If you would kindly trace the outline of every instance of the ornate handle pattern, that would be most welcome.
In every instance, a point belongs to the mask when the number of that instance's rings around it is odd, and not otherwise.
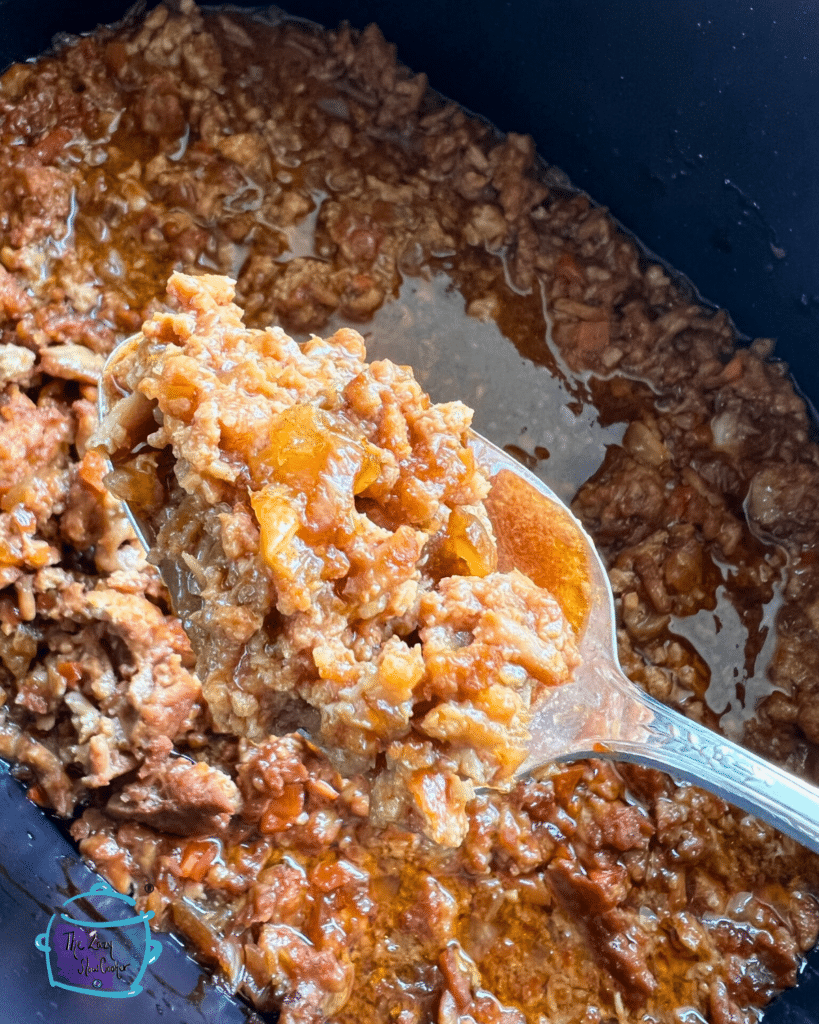
[[[606,736],[584,749],[584,756],[606,756],[663,770],[676,777],[699,786],[762,819],[819,854],[819,789],[746,750],[698,723],[689,720],[639,691],[612,666],[608,667],[606,684],[619,692],[625,703],[621,736]],[[580,756],[579,751],[561,758]]]

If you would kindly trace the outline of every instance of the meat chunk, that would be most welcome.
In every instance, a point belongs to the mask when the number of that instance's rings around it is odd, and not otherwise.
[[[106,812],[114,818],[139,821],[172,834],[191,836],[202,835],[207,836],[224,830],[239,806],[238,790],[232,780],[222,772],[202,762],[194,764],[183,758],[165,761],[155,769],[146,772],[144,778],[125,786],[111,797],[106,806]]]
[[[774,465],[761,468],[753,477],[748,496],[748,514],[751,520],[761,531],[779,540],[800,543],[811,537],[819,511],[819,466],[809,463],[798,463],[794,465]]]
[[[43,473],[50,467],[65,459],[71,430],[70,417],[55,403],[46,401],[37,406],[13,384],[0,398],[0,494],[5,497],[15,487],[34,475]]]

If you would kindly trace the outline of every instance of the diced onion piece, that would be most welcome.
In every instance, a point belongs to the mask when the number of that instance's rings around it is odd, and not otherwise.
[[[510,744],[510,738],[507,734],[505,724],[493,720],[486,711],[469,702],[451,702],[446,704],[438,704],[429,711],[419,723],[419,728],[427,735],[456,746],[466,747],[475,751],[480,756],[487,754],[494,758]]]
[[[285,410],[275,417],[270,430],[270,444],[254,459],[250,460],[252,474],[258,480],[276,479],[302,490],[312,490],[332,463],[334,455],[347,456],[351,464],[359,466],[352,483],[353,494],[359,494],[376,481],[381,471],[381,461],[379,449],[364,438],[356,439],[334,426],[324,411],[308,404],[299,404]]]
[[[211,865],[221,855],[221,849],[218,839],[207,839],[188,842],[185,846],[180,863],[180,873],[182,877],[191,879],[195,881],[201,881],[205,876]]]
[[[363,455],[361,468],[355,478],[353,489],[354,494],[359,494],[363,492],[377,480],[381,471],[381,460],[378,448],[364,440],[359,446],[362,450]]]
[[[470,781],[461,779],[453,772],[436,772],[426,768],[412,773],[406,781],[407,787],[423,821],[424,832],[435,842],[443,846],[458,847],[463,840],[469,827],[464,810],[474,794],[474,789]]]
[[[424,663],[420,648],[410,647],[396,638],[392,638],[384,645],[378,659],[378,669],[375,690],[380,698],[395,706],[411,699],[415,687],[424,676]]]
[[[190,370],[183,359],[171,359],[167,361],[162,387],[162,393],[160,401],[163,410],[184,420],[189,420],[201,399],[200,391],[197,385],[193,383],[189,376]]]
[[[304,805],[304,786],[300,783],[289,783],[284,785],[281,793],[272,795],[267,803],[260,822],[260,829],[263,834],[272,834],[283,831],[293,826],[295,820],[302,812]]]
[[[286,409],[277,416],[273,422],[270,433],[271,444],[263,451],[261,459],[272,468],[276,476],[289,482],[314,483],[325,465],[331,449],[331,439],[321,411],[308,404],[299,404]]]
[[[105,475],[104,482],[113,495],[129,503],[131,507],[144,513],[154,511],[160,507],[164,497],[163,487],[159,481],[155,455],[151,453],[139,454],[131,463],[114,469]]]
[[[197,388],[191,383],[183,379],[178,381],[170,382],[165,386],[164,396],[168,403],[178,401],[185,401],[191,403],[195,402],[197,395]]]
[[[445,545],[446,553],[462,560],[466,565],[469,575],[483,577],[497,569],[497,550],[494,540],[484,524],[475,514],[459,506],[451,512],[447,529],[448,537]]]
[[[238,985],[241,975],[243,958],[241,949],[236,940],[221,936],[202,911],[185,899],[178,899],[172,905],[172,915],[174,923],[191,941],[195,947],[211,960],[216,961],[226,974],[230,983],[234,988]]]
[[[509,727],[517,720],[525,717],[527,709],[524,705],[524,700],[520,694],[506,685],[493,683],[473,696],[472,700],[476,708],[484,711],[490,720],[505,727]]]
[[[260,528],[260,552],[264,560],[272,569],[277,566],[277,553],[292,540],[299,526],[300,518],[297,510],[278,487],[270,486],[250,494],[250,502]]]

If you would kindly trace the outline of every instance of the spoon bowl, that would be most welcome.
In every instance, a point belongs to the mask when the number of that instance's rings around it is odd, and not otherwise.
[[[536,709],[530,725],[531,738],[527,757],[516,774],[524,776],[549,763],[591,757],[605,757],[664,770],[676,778],[693,783],[762,819],[819,853],[819,789],[651,698],[624,674],[617,659],[614,601],[607,573],[594,544],[578,520],[546,484],[489,440],[471,431],[470,447],[492,483],[485,505],[497,539],[499,570],[518,569],[554,595],[580,639],[581,663],[570,682],[552,688]],[[176,612],[187,631],[191,630],[190,616],[202,605],[195,577],[182,561],[168,560],[158,566]],[[100,421],[118,403],[146,401],[137,394],[124,394],[117,385],[116,365],[131,356],[142,335],[121,342],[106,361],[99,389]],[[124,509],[140,542],[149,551],[155,539],[151,524],[124,501]]]
[[[502,450],[478,434],[472,434],[471,447],[493,483],[487,505],[499,543],[502,570],[516,567],[549,589],[564,603],[581,590],[585,614],[580,645],[581,663],[572,682],[552,689],[534,713],[528,757],[519,772],[525,775],[548,763],[588,757],[605,757],[664,770],[676,778],[692,783],[761,818],[819,853],[819,789],[684,716],[649,696],[623,673],[617,657],[614,603],[608,575],[592,540],[577,519],[546,484]],[[572,537],[573,570],[566,575],[566,536]]]

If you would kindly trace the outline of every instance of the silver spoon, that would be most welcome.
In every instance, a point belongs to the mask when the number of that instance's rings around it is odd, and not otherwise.
[[[552,688],[532,718],[529,756],[517,773],[523,776],[548,763],[591,757],[605,757],[656,768],[701,787],[761,818],[819,854],[819,789],[654,700],[626,677],[617,658],[613,596],[606,571],[593,543],[580,523],[547,485],[493,443],[473,431],[469,444],[492,483],[486,506],[498,540],[500,570],[516,568],[552,591],[582,631],[581,663],[572,682]],[[183,565],[169,563],[158,566],[183,625],[199,603],[190,573]],[[120,344],[106,361],[99,390],[99,411],[101,421],[118,401],[138,401],[139,396],[124,396],[117,386],[113,367],[137,345],[139,335]],[[123,501],[124,509],[146,551],[153,543],[153,529]]]
[[[488,506],[500,547],[502,570],[515,565],[539,583],[537,563],[549,559],[549,541],[533,544],[533,538],[551,536],[558,520],[572,533],[583,552],[590,594],[587,620],[580,646],[582,662],[572,682],[552,689],[533,717],[529,755],[519,771],[525,774],[547,763],[587,757],[605,757],[661,769],[675,777],[698,785],[760,818],[819,853],[819,789],[658,702],[633,683],[621,669],[617,656],[613,597],[607,573],[594,544],[582,526],[550,488],[510,456],[476,433],[470,441],[477,458],[493,479]]]

